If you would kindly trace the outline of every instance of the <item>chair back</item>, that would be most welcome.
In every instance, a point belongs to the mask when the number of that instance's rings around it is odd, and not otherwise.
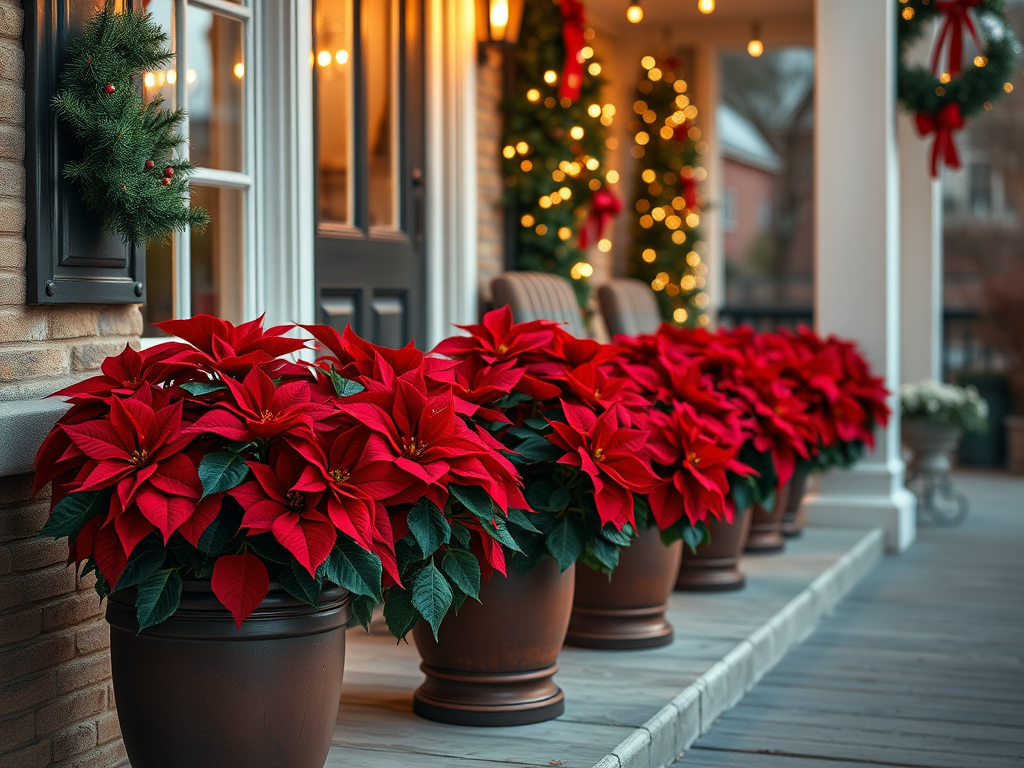
[[[655,294],[648,284],[636,279],[614,279],[600,286],[597,293],[599,306],[610,335],[625,334],[631,336],[655,332],[661,324],[662,320]]]
[[[567,280],[555,275],[533,272],[505,272],[492,280],[492,302],[494,307],[509,306],[515,322],[526,322],[544,319],[565,323],[564,328],[568,333],[580,338],[588,337],[573,287]]]

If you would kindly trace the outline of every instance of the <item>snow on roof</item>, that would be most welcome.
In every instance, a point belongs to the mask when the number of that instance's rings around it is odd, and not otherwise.
[[[717,107],[716,126],[723,157],[763,170],[775,173],[781,171],[781,160],[764,137],[752,123],[727,104],[721,103]]]

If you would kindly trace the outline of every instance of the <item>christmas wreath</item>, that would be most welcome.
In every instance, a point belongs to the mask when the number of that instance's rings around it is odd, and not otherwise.
[[[552,272],[571,280],[581,307],[585,307],[591,290],[586,279],[594,272],[586,259],[585,248],[602,237],[605,224],[622,205],[611,189],[605,163],[607,131],[615,111],[611,104],[601,104],[601,66],[592,46],[594,31],[585,25],[583,5],[577,0],[526,0],[522,36],[515,52],[516,86],[505,102],[504,168],[507,190],[504,203],[515,207],[519,215],[517,267],[523,270]]]
[[[935,134],[931,162],[932,175],[937,176],[940,163],[959,168],[959,161],[953,136],[954,132],[964,127],[966,119],[984,110],[991,110],[993,101],[1012,91],[1013,85],[1008,81],[1014,72],[1020,47],[1004,15],[1004,0],[900,0],[898,7],[897,38],[898,52],[897,77],[897,95],[900,102],[914,117],[921,135]],[[930,66],[910,65],[904,62],[908,49],[937,18],[940,28],[933,44]],[[965,36],[975,50],[970,63],[964,68]]]
[[[632,227],[627,273],[650,284],[656,293],[663,318],[687,325],[706,325],[709,319],[704,310],[711,300],[704,291],[707,268],[700,260],[703,249],[699,231],[702,205],[699,184],[707,175],[699,163],[700,155],[708,149],[695,122],[699,111],[691,102],[680,61],[659,50],[657,57],[644,55],[633,107],[634,117],[629,127],[634,143],[631,154],[637,159],[633,206],[635,213]]]
[[[166,110],[159,95],[146,104],[136,84],[146,71],[161,69],[174,57],[167,47],[170,38],[148,14],[134,12],[116,13],[110,0],[89,19],[82,34],[70,43],[57,94],[51,102],[57,114],[77,138],[82,151],[79,158],[67,162],[62,172],[77,186],[88,209],[99,216],[105,231],[118,235],[127,245],[168,238],[174,230],[205,227],[209,217],[205,210],[191,207],[186,177],[195,169],[189,162],[174,158],[174,151],[185,142],[177,130],[184,119],[183,109]]]

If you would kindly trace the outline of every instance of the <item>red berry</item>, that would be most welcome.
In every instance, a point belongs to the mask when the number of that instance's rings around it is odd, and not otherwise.
[[[152,160],[148,160],[145,162],[145,166],[148,170],[149,169],[153,168],[155,166],[155,162]]]
[[[106,94],[113,94],[116,90],[115,86],[111,83],[105,84],[104,90]]]
[[[171,184],[171,179],[166,177],[162,179],[162,182],[164,186],[170,186]]]
[[[167,177],[171,177],[173,176],[175,172],[173,167],[168,166],[164,170],[164,175]]]

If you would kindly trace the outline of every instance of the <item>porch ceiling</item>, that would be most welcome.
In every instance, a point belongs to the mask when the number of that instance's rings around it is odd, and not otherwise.
[[[645,18],[639,25],[629,25],[624,18],[630,0],[586,0],[587,17],[602,28],[615,29],[629,37],[645,37],[649,39],[664,36],[670,37],[673,43],[705,42],[729,45],[749,41],[752,24],[760,24],[762,37],[768,43],[791,45],[813,45],[813,24],[814,0],[717,0],[714,12],[706,15],[698,11],[697,0],[641,0]]]

